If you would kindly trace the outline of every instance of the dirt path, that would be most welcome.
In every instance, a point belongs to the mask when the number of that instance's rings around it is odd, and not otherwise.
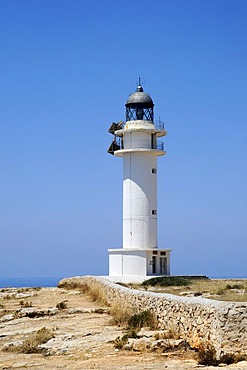
[[[52,369],[72,369],[123,370],[137,370],[142,369],[159,370],[170,369],[177,370],[200,369],[195,360],[188,358],[181,359],[181,354],[162,354],[146,352],[140,352],[121,350],[116,350],[110,341],[124,334],[123,328],[112,325],[110,316],[107,312],[108,308],[91,301],[89,297],[79,291],[71,291],[55,288],[44,288],[39,290],[31,289],[27,291],[15,289],[4,290],[0,291],[0,370],[20,369],[35,369],[39,370]],[[16,347],[21,348],[23,341],[44,327],[54,334],[53,338],[43,345],[44,353],[34,353],[28,354],[16,352]],[[226,367],[236,369],[247,370],[247,362]],[[66,309],[57,309],[56,307],[60,302],[65,302]],[[203,369],[212,369],[212,367],[203,367]]]

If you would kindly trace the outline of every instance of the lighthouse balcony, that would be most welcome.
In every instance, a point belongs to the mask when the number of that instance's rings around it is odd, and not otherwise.
[[[152,122],[153,121],[135,120],[130,120],[132,121],[128,121],[116,130],[115,129],[114,135],[116,136],[123,137],[126,133],[131,132],[146,132],[150,134],[156,134],[157,137],[165,136],[167,133],[164,122],[160,121],[160,120]]]
[[[115,150],[132,149],[143,149],[164,150],[164,142],[162,142],[158,140],[155,139],[157,138],[149,137],[151,138],[140,140],[142,139],[136,139],[129,141],[130,140],[125,140],[116,137],[114,141]]]
[[[151,141],[153,140],[139,140],[127,141],[119,140],[119,144],[120,150],[125,149],[147,149],[160,150],[164,150],[164,142],[158,141],[157,140],[153,142]]]
[[[164,143],[156,140],[152,142],[152,140],[149,141],[145,140],[134,140],[131,142],[125,142],[119,138],[120,139],[115,142],[114,149],[115,149],[111,154],[122,157],[124,153],[133,152],[155,152],[157,156],[160,156],[165,154],[166,153],[164,145]]]

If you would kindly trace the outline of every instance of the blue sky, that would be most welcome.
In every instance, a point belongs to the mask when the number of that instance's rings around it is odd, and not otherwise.
[[[108,248],[122,248],[122,161],[106,153],[111,138],[107,131],[112,121],[124,120],[126,98],[135,90],[138,77],[143,77],[145,91],[151,94],[155,104],[155,116],[165,121],[168,134],[165,140],[167,155],[159,159],[158,182],[158,201],[159,247],[172,249],[171,274],[205,274],[209,276],[246,276],[247,246],[247,2],[243,0],[42,0],[1,0],[0,5],[0,190],[0,277],[70,276],[88,274],[102,275],[108,273]]]

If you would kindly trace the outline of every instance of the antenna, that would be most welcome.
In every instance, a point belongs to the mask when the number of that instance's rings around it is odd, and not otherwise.
[[[145,84],[144,78],[143,80],[140,76],[138,79],[138,82],[136,82],[136,85],[139,86],[143,87]]]

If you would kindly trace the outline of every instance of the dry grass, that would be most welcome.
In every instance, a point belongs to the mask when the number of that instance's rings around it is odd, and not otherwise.
[[[8,294],[2,298],[5,300],[11,300],[13,297],[9,294]]]
[[[63,281],[60,281],[58,285],[58,288],[61,288],[69,290],[76,289],[81,289],[83,288],[82,284],[76,281],[72,280],[67,280]]]
[[[165,329],[161,332],[155,334],[155,338],[156,340],[161,339],[174,339],[176,340],[181,338],[181,335],[178,327],[174,327],[176,326],[174,324],[167,329]]]
[[[127,334],[121,337],[119,335],[113,342],[114,347],[119,350],[120,349],[122,349],[128,342],[129,337]]]
[[[39,346],[47,342],[54,337],[53,332],[48,329],[45,327],[43,327],[34,334],[27,338],[19,348],[20,352],[25,353],[31,353],[40,352]]]
[[[100,303],[104,305],[107,305],[106,293],[103,287],[95,285],[90,286],[86,284],[83,284],[83,286],[80,285],[80,288],[84,294],[87,294],[92,300],[94,302]]]
[[[25,308],[32,307],[32,302],[24,301],[25,300],[20,300],[19,302],[20,306],[25,307]]]
[[[191,290],[195,290],[205,294],[210,293],[210,298],[225,301],[247,301],[247,280],[230,280],[210,279],[208,280],[194,281],[191,286]]]
[[[38,346],[47,342],[54,337],[53,332],[45,327],[43,327],[35,333],[31,334],[26,340],[24,340],[22,344],[18,345],[11,345],[6,347],[5,346],[3,350],[7,352],[16,352],[28,354],[35,353],[40,353],[44,351]]]
[[[150,329],[154,330],[158,328],[158,323],[157,316],[152,311],[148,310],[144,311],[142,311],[131,316],[128,321],[128,329],[136,328],[139,329],[145,326],[150,328]]]
[[[246,361],[246,355],[237,354],[231,353],[224,354],[217,358],[215,348],[209,343],[205,344],[201,344],[198,349],[198,363],[199,365],[210,366],[217,366],[221,363],[229,365],[235,363],[237,363],[241,361]]]
[[[112,323],[120,326],[121,325],[126,325],[131,317],[133,315],[137,312],[132,308],[119,302],[115,302],[111,307],[110,310],[110,314],[112,317]]]
[[[150,286],[148,288],[149,291],[168,293],[178,295],[183,295],[200,296],[212,299],[224,301],[247,302],[247,280],[243,279],[225,279],[196,279],[190,281],[190,285],[186,286],[169,286],[165,287],[157,286],[154,287]],[[137,289],[148,289],[140,285],[135,287]]]
[[[87,285],[87,293],[91,298],[93,302],[97,302],[102,304],[107,305],[107,301],[105,291],[102,287],[98,286],[92,286],[88,287]]]
[[[107,305],[107,302],[104,288],[101,287],[96,285],[89,285],[80,281],[77,282],[72,280],[67,280],[59,283],[58,287],[61,288],[67,289],[69,290],[76,289],[80,290],[83,294],[87,294],[92,300],[94,302],[103,303],[101,304]]]
[[[175,285],[163,286],[158,285],[154,286],[131,284],[120,284],[128,287],[132,289],[143,290],[147,290],[157,292],[161,292],[179,295],[201,296],[207,298],[224,301],[247,302],[247,279],[187,279],[188,285],[180,285],[185,279],[174,277],[167,277]],[[92,300],[106,304],[106,298],[104,293],[104,289],[96,286],[89,286],[85,283],[72,281],[68,280],[58,286],[67,289],[79,289],[84,293],[89,294]],[[179,283],[176,285],[176,281]]]

